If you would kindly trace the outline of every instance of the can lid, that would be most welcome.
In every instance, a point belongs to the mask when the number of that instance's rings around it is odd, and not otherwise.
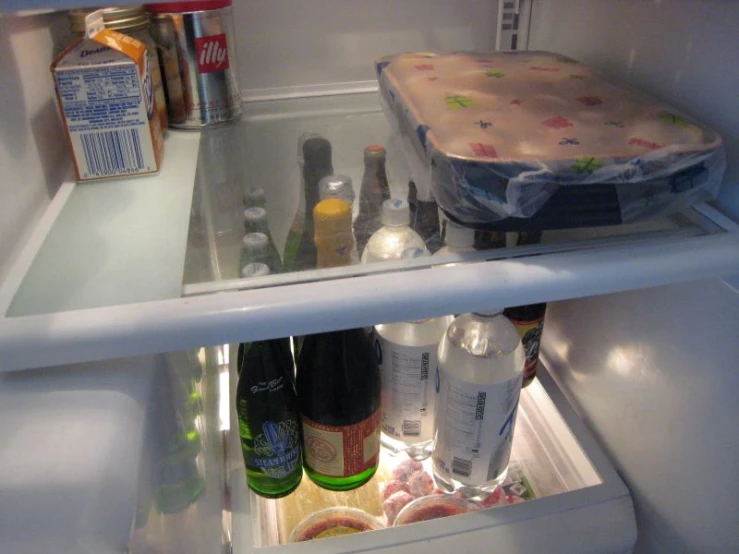
[[[119,31],[149,25],[149,18],[142,5],[130,7],[117,7],[101,8],[105,28]],[[74,9],[69,11],[68,15],[72,32],[76,34],[85,34],[85,16],[97,10],[93,9]]]
[[[453,247],[466,248],[474,246],[474,237],[475,233],[473,229],[463,227],[451,221],[447,221],[444,238],[444,242],[448,245]]]
[[[178,13],[186,13],[213,10],[224,8],[232,5],[232,0],[197,0],[188,2],[171,2],[152,4],[146,4],[145,8],[148,12],[157,14]]]
[[[382,206],[381,221],[382,225],[392,227],[407,226],[410,222],[410,215],[408,202],[405,200],[397,198],[393,198],[385,201]]]

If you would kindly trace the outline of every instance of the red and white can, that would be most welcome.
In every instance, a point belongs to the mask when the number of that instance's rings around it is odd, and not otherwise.
[[[232,11],[232,0],[196,0],[187,2],[170,2],[146,5],[146,9],[151,15],[151,32],[158,49],[168,103],[170,107],[170,126],[178,128],[195,129],[232,120],[240,116],[242,111],[239,85],[237,76]]]

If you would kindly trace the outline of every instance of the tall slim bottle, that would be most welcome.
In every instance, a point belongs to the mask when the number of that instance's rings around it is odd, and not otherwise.
[[[360,188],[358,214],[353,225],[358,254],[361,258],[365,247],[370,238],[382,225],[380,218],[383,203],[390,198],[390,191],[386,171],[386,152],[384,146],[377,144],[371,144],[364,149],[364,172]]]
[[[505,479],[509,462],[524,366],[524,351],[516,329],[499,309],[483,312],[463,314],[452,322],[439,345],[437,375],[437,405],[435,428],[436,441],[432,461],[434,476],[438,486],[447,492],[458,491],[465,497],[480,497],[493,490]]]
[[[332,490],[351,490],[369,481],[376,471],[379,459],[380,435],[380,374],[371,338],[364,329],[349,329],[306,336],[298,358],[297,387],[303,424],[304,460],[306,474],[319,486]],[[348,202],[335,198],[322,201],[315,207],[316,241],[320,268],[347,265],[351,262],[352,239],[351,224],[351,211]]]
[[[287,495],[296,489],[302,478],[301,430],[298,403],[292,378],[293,362],[288,338],[282,338],[243,344],[242,368],[239,375],[236,399],[242,449],[245,462],[247,483],[256,494],[269,498],[279,498]]]
[[[379,324],[375,326],[375,348],[381,373],[382,399],[382,444],[394,453],[405,452],[414,460],[419,461],[429,457],[432,453],[435,413],[434,374],[437,364],[437,352],[440,341],[454,317],[452,315],[404,322]],[[430,255],[427,250],[420,248],[410,248],[403,253],[403,259]]]
[[[269,268],[266,264],[258,262],[251,262],[244,266],[241,271],[242,278],[250,279],[249,278],[268,276],[271,273]],[[238,374],[240,374],[243,363],[244,350],[247,343],[241,343],[238,348],[236,369]]]
[[[266,208],[266,194],[264,189],[260,187],[252,187],[244,194],[243,199],[244,207],[246,208],[257,207]]]
[[[288,234],[283,255],[284,266],[286,271],[296,271],[316,268],[316,248],[314,242],[313,210],[319,199],[319,183],[323,177],[333,174],[331,143],[322,136],[315,134],[304,134],[299,141],[299,163],[301,170],[302,191],[299,206]]]
[[[523,344],[526,356],[523,381],[523,387],[527,386],[535,379],[540,345],[546,310],[546,303],[533,304],[506,308],[505,314],[515,326],[519,333]],[[541,240],[541,232],[537,231],[519,233],[517,245],[539,244]]]
[[[423,239],[427,250],[432,254],[439,250],[442,246],[442,242],[437,204],[433,198],[430,200],[419,200],[417,188],[413,181],[409,181],[407,198],[410,210],[410,214],[411,228],[419,234]]]

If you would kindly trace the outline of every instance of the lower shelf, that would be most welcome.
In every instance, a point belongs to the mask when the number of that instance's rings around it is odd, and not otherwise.
[[[319,488],[305,476],[297,491],[283,499],[269,500],[258,497],[247,489],[243,465],[238,458],[230,458],[239,465],[230,471],[233,506],[233,552],[245,553],[256,547],[274,547],[286,552],[389,552],[413,542],[422,543],[430,552],[450,552],[445,545],[450,541],[459,544],[464,552],[488,552],[491,539],[506,552],[534,552],[533,548],[572,552],[608,552],[627,551],[635,540],[635,524],[631,502],[625,486],[574,415],[545,371],[541,370],[541,377],[522,392],[511,463],[503,494],[496,492],[468,513],[414,524],[300,543],[289,543],[290,534],[299,523],[316,512],[336,506],[356,508],[374,517],[382,527],[388,524],[387,514],[383,510],[383,490],[392,481],[395,468],[410,461],[405,454],[394,456],[383,450],[379,471],[370,482],[351,492],[334,492]],[[589,533],[586,541],[571,530],[608,528],[607,532]],[[238,438],[232,430],[230,445],[238,449]],[[525,539],[516,536],[521,525],[527,528]],[[425,460],[422,467],[430,476],[430,460]]]

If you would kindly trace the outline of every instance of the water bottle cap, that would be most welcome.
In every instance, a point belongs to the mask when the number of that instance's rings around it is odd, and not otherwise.
[[[468,248],[474,246],[474,231],[475,230],[463,227],[451,221],[447,221],[445,230],[444,241],[448,246],[460,248]]]
[[[261,207],[250,207],[245,210],[243,215],[245,220],[246,221],[254,223],[259,222],[266,219],[267,215],[266,210]]]
[[[405,200],[397,198],[392,198],[385,201],[382,206],[381,222],[383,226],[388,226],[392,227],[405,226],[409,225],[410,221],[410,214],[408,202]]]
[[[242,240],[244,248],[251,251],[254,251],[266,248],[269,242],[269,240],[266,234],[258,232],[250,233],[244,236]]]
[[[415,247],[411,247],[404,250],[401,255],[401,259],[413,259],[423,257],[429,257],[430,253],[425,248]]]
[[[319,184],[319,195],[321,200],[329,198],[339,198],[345,200],[350,203],[353,203],[355,199],[355,194],[351,177],[344,175],[332,175],[322,178]]]
[[[265,204],[266,200],[266,194],[264,189],[260,187],[256,188],[251,188],[244,196],[244,204],[250,207],[255,206],[261,206]]]
[[[242,268],[241,273],[242,278],[249,278],[253,277],[266,276],[270,274],[270,269],[266,264],[257,262],[253,262],[246,265]]]

